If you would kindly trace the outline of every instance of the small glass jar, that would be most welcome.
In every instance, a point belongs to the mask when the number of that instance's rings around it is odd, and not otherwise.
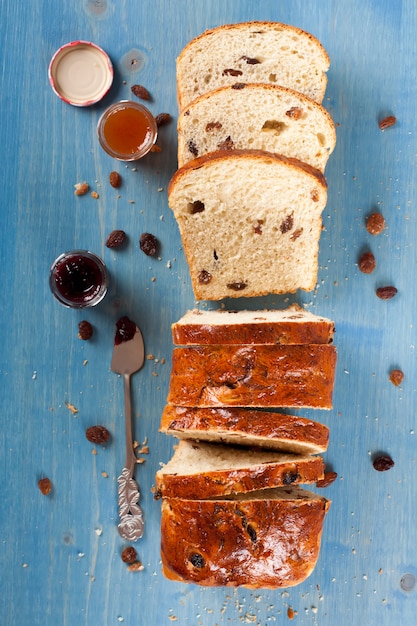
[[[109,282],[107,269],[101,258],[88,250],[74,250],[62,254],[55,260],[50,269],[49,283],[52,294],[62,304],[70,308],[78,308],[93,307],[102,301],[107,292]]]
[[[151,149],[157,140],[157,125],[154,117],[146,107],[132,101],[125,100],[116,103],[107,108],[99,119],[97,130],[99,141],[103,149],[111,156],[122,161],[134,161],[144,157]]]

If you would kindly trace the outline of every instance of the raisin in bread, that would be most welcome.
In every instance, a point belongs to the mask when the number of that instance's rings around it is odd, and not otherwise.
[[[336,348],[332,345],[326,344],[304,345],[254,345],[223,345],[193,346],[174,348],[168,397],[168,403],[179,406],[202,407],[238,406],[243,407],[295,407],[331,409],[336,361]]]
[[[205,94],[193,101],[181,114],[178,121],[178,161],[179,167],[197,156],[220,149],[259,149],[294,157],[324,172],[327,161],[335,146],[336,136],[334,124],[328,112],[320,105],[298,92],[275,85],[239,83],[239,89],[234,86],[223,87]]]
[[[305,580],[313,571],[318,559],[324,519],[331,501],[298,487],[274,489],[210,499],[194,500],[163,497],[161,511],[161,556],[163,573],[168,579],[206,586],[242,586],[252,588],[281,588],[294,586]]]
[[[329,438],[329,429],[324,425],[306,418],[271,411],[233,407],[200,408],[166,405],[163,412],[160,425],[160,432],[182,439],[184,438],[246,446],[257,448],[283,451],[301,455],[322,453],[327,450]]]
[[[256,21],[221,26],[205,32],[188,43],[177,58],[177,94],[180,111],[198,96],[221,86],[239,83],[258,82],[279,85],[297,90],[320,103],[323,98],[327,84],[327,72],[330,64],[328,54],[317,38],[298,28],[277,22]]]
[[[173,175],[168,187],[168,201],[178,223],[189,268],[196,299],[218,300],[228,297],[250,297],[276,293],[294,292],[298,289],[313,290],[317,280],[319,239],[322,227],[321,215],[327,201],[327,186],[323,175],[317,170],[297,160],[261,151],[232,150],[210,153],[187,163]]]
[[[202,310],[196,309],[188,311],[176,322],[172,324],[172,338],[175,345],[235,344],[309,344],[332,343],[334,335],[334,322],[329,319],[313,314],[295,303],[283,310],[259,310],[255,311],[243,310],[238,311],[222,309],[214,310]]]
[[[238,493],[242,493],[276,487],[311,483],[315,483],[324,477],[324,462],[320,456],[285,454],[271,451],[255,450],[214,443],[200,442],[184,439],[179,442],[171,459],[156,474],[156,486],[158,495],[172,497],[196,499],[204,499]]]

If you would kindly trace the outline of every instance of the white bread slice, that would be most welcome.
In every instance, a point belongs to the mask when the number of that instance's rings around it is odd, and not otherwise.
[[[294,407],[332,409],[332,397],[337,354],[334,346],[327,344],[303,345],[255,345],[217,345],[180,347],[173,350],[168,403],[178,406],[199,407],[244,407],[261,408]]]
[[[283,310],[259,310],[255,311],[245,310],[236,311],[223,309],[213,310],[205,310],[195,309],[187,311],[178,321],[172,324],[172,338],[175,345],[237,344],[307,344],[332,343],[334,335],[334,322],[326,318],[313,314],[295,303]]]
[[[259,149],[294,157],[309,164],[323,172],[328,159],[336,144],[335,126],[330,115],[322,106],[298,92],[276,85],[239,83],[239,90],[232,86],[223,87],[207,93],[199,97],[183,110],[178,121],[178,163],[179,167],[193,158],[225,147],[229,149]]]
[[[242,493],[264,489],[307,483],[315,483],[324,477],[324,462],[320,456],[283,454],[278,452],[248,449],[225,445],[183,439],[179,442],[171,459],[156,474],[156,492],[160,497],[202,499],[228,495],[234,493]]]
[[[294,586],[305,580],[313,571],[318,559],[324,520],[331,501],[298,487],[272,489],[220,498],[197,500],[170,498],[162,498],[161,541],[162,570],[167,579],[207,586],[242,586],[252,588],[282,588]]]
[[[317,281],[319,239],[322,227],[321,215],[327,201],[327,185],[323,175],[317,170],[297,160],[261,151],[230,150],[211,153],[189,162],[174,174],[168,187],[168,202],[177,220],[190,271],[193,289],[197,299],[218,300],[228,297],[248,297],[313,289]]]
[[[201,408],[166,405],[161,418],[160,432],[182,439],[184,438],[246,446],[268,450],[274,450],[302,455],[323,453],[327,450],[329,438],[329,429],[324,425],[306,418],[271,411],[230,407]]]
[[[296,90],[321,103],[327,86],[327,72],[330,64],[328,54],[320,42],[312,35],[296,27],[276,22],[256,21],[224,25],[207,31],[190,41],[181,52],[177,60],[177,94],[180,111],[198,96],[221,86],[239,83],[257,82],[276,84]]]

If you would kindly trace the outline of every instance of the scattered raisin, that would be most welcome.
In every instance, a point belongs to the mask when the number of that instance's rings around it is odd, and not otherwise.
[[[124,548],[124,549],[121,554],[121,559],[122,557],[123,562],[130,564],[131,564],[137,560],[137,553],[136,549],[132,546],[131,546]]]
[[[42,494],[45,495],[49,495],[52,489],[52,484],[49,478],[47,477],[40,479],[38,482],[38,487]]]
[[[399,386],[402,382],[404,378],[404,373],[399,369],[392,369],[389,375],[389,379],[395,386]]]
[[[219,150],[230,150],[234,148],[234,143],[230,136],[228,136],[225,140],[219,143],[218,146]]]
[[[131,89],[132,93],[137,97],[141,99],[146,101],[150,100],[150,94],[149,92],[145,87],[141,85],[136,84],[131,87]]]
[[[216,121],[217,122],[211,122],[207,123],[205,128],[206,132],[210,132],[214,130],[218,130],[222,128],[222,124],[220,122]]]
[[[316,487],[319,488],[323,488],[327,487],[334,482],[337,478],[337,473],[333,471],[328,471],[330,472],[325,472],[323,479],[317,481],[316,483]]]
[[[289,118],[297,120],[301,118],[302,114],[302,109],[299,107],[292,107],[287,111],[286,112],[286,116],[290,117]]]
[[[124,243],[126,239],[126,235],[125,231],[121,230],[113,230],[109,235],[105,243],[106,247],[111,248],[115,248],[119,247]]]
[[[188,143],[188,149],[191,154],[196,157],[198,156],[198,149],[194,141],[192,140],[191,139]]]
[[[385,220],[382,214],[378,212],[375,212],[368,216],[366,223],[366,229],[370,234],[375,236],[380,234],[384,230],[385,226]]]
[[[121,185],[121,178],[120,174],[116,171],[112,171],[109,176],[109,180],[110,184],[113,188],[119,188]]]
[[[393,286],[383,286],[385,287],[380,287],[376,289],[376,293],[377,297],[383,300],[388,300],[393,298],[397,293],[397,289]]]
[[[294,224],[293,215],[291,214],[286,217],[282,222],[280,226],[280,230],[283,235],[292,229]]]
[[[254,229],[255,234],[262,235],[262,228],[264,221],[262,220],[257,220],[257,224],[253,227]]]
[[[191,554],[190,559],[189,559],[192,565],[197,568],[203,568],[205,565],[205,561],[203,557],[200,553],[195,553]]]
[[[381,472],[386,471],[390,469],[394,466],[394,462],[390,456],[388,455],[381,455],[374,459],[373,464],[374,469]]]
[[[199,274],[198,276],[198,280],[200,284],[208,284],[210,283],[212,279],[212,275],[207,271],[206,270],[202,270]]]
[[[366,274],[370,274],[374,271],[376,266],[376,262],[375,257],[373,253],[368,251],[363,253],[358,262],[358,266],[360,271]]]
[[[235,76],[240,76],[244,73],[240,70],[239,70],[231,68],[226,68],[228,69],[224,69],[222,73],[223,76],[232,76],[237,77]]]
[[[159,127],[167,124],[171,121],[172,117],[169,113],[159,113],[155,118],[156,123],[158,128]]]
[[[98,444],[103,444],[107,442],[110,436],[110,432],[104,427],[99,425],[95,425],[87,428],[86,431],[86,437],[90,442]]]
[[[310,194],[311,198],[313,201],[314,202],[318,202],[319,198],[319,193],[317,189],[313,189]]]
[[[157,252],[158,248],[158,240],[153,234],[149,233],[142,233],[140,236],[140,249],[148,256],[155,256]]]
[[[238,291],[244,290],[247,286],[247,283],[243,282],[239,282],[229,283],[227,284],[227,288],[231,290]]]
[[[241,83],[242,82],[238,83],[234,83],[231,87],[233,89],[237,90],[241,90],[245,88],[246,87],[246,83]]]
[[[84,320],[78,323],[78,337],[83,340],[88,340],[92,337],[93,333],[93,327],[90,322]]]
[[[384,130],[396,124],[396,117],[392,115],[390,115],[380,120],[379,125],[380,130]]]

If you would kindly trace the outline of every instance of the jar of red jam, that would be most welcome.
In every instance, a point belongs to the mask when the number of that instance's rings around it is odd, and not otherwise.
[[[108,286],[108,273],[105,265],[101,258],[88,250],[75,250],[61,254],[52,265],[50,271],[49,283],[52,294],[62,304],[71,308],[82,308],[94,306],[101,302],[107,292]]]
[[[132,161],[140,159],[150,151],[157,138],[157,125],[155,119],[149,110],[141,104],[128,100],[118,102],[108,107],[99,120],[97,129],[99,141],[103,149],[111,156],[122,161]]]

